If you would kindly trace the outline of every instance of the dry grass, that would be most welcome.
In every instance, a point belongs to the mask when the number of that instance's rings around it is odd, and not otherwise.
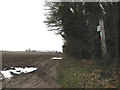
[[[58,79],[59,81],[62,85],[62,87],[67,88],[117,88],[118,86],[118,76],[116,74],[112,73],[111,72],[112,76],[111,74],[112,77],[108,77],[104,78],[102,77],[101,72],[105,71],[104,70],[97,66],[97,64],[92,60],[78,60],[67,56],[67,57],[65,56],[63,61],[61,61],[61,63],[59,67],[58,68]]]

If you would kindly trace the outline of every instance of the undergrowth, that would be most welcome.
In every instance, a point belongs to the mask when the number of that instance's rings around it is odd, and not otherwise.
[[[62,86],[64,88],[118,88],[118,75],[117,77],[116,72],[109,72],[110,70],[107,71],[107,73],[111,74],[110,77],[103,77],[102,73],[104,72],[105,74],[106,70],[106,69],[104,70],[103,68],[99,67],[99,65],[93,60],[88,60],[82,59],[84,60],[75,59],[71,57],[67,56],[64,56],[64,57],[60,64],[58,68],[58,73],[57,78],[59,82]],[[113,71],[112,69],[111,71]]]

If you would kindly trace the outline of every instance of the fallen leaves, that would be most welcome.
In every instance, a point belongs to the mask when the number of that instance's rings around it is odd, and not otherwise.
[[[88,73],[82,74],[74,74],[76,73],[73,74],[74,78],[77,78],[78,79],[78,83],[77,83],[80,87],[87,88],[85,87],[90,88],[90,87],[93,88],[104,88],[102,87],[107,88],[115,88],[115,84],[117,84],[118,78],[119,77],[114,76],[114,78],[102,78],[100,74],[101,73],[90,73],[86,74]]]

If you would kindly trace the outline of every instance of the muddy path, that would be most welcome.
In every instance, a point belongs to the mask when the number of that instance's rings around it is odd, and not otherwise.
[[[15,76],[10,79],[7,79],[3,81],[3,88],[60,88],[60,85],[57,80],[57,66],[58,66],[60,61],[58,60],[51,60],[51,57],[57,56],[55,55],[50,55],[49,57],[45,56],[44,57],[46,58],[32,59],[28,59],[24,60],[24,65],[22,62],[20,65],[21,60],[19,63],[19,60],[13,64],[13,62],[12,63],[13,65],[12,66],[14,65],[19,66],[36,66],[37,68],[37,70],[28,74],[14,75]],[[8,66],[12,64],[10,64],[6,65]]]

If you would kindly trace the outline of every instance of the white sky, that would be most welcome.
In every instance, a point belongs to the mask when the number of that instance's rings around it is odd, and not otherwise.
[[[0,50],[2,50],[23,51],[29,48],[31,49],[38,50],[53,50],[62,51],[62,37],[59,35],[56,36],[54,33],[55,32],[46,31],[49,30],[45,27],[47,27],[43,22],[45,19],[44,12],[44,4],[43,0],[0,0]]]

